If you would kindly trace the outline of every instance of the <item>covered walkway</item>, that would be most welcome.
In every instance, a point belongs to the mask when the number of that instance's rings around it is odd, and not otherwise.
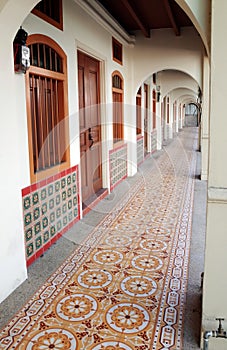
[[[40,287],[40,288],[0,334],[0,349],[71,349],[98,350],[189,349],[197,349],[200,331],[200,275],[203,270],[203,245],[205,209],[204,201],[205,182],[198,180],[198,138],[198,128],[185,128],[173,141],[143,163],[135,177],[128,178],[94,208],[29,268],[29,279],[24,283],[2,303],[0,309],[2,327],[12,317],[14,312]],[[193,211],[194,193],[200,206]],[[189,274],[190,243],[192,246],[190,268]],[[192,225],[196,226],[196,236],[192,229]],[[189,297],[186,305],[187,287]],[[48,275],[52,276],[45,282]]]

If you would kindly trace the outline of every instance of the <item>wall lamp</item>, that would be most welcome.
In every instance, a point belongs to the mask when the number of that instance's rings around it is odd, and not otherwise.
[[[30,49],[26,46],[26,42],[28,34],[21,26],[15,37],[13,42],[14,56],[14,69],[16,73],[26,73],[27,70],[30,66]]]

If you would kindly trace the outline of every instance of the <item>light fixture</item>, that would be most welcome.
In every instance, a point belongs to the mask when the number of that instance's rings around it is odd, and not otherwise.
[[[160,89],[160,85],[158,85],[156,86],[157,98],[157,102],[160,102],[160,98],[161,94]]]
[[[28,34],[21,26],[15,37],[13,42],[14,56],[14,69],[16,73],[26,73],[27,70],[30,66],[30,49],[26,46],[26,42]]]

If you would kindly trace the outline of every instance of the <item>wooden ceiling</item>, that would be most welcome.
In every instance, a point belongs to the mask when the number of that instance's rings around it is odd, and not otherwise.
[[[181,27],[189,26],[193,26],[192,22],[185,13],[174,0],[95,0],[102,5],[129,34],[135,34],[135,31],[141,30],[145,37],[150,37],[150,32],[153,29],[172,28],[176,36],[180,35]]]

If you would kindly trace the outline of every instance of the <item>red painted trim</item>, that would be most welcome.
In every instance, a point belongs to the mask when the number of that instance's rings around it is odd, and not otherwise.
[[[62,178],[63,177],[66,175],[66,171],[64,170],[60,173]]]
[[[114,148],[110,150],[109,151],[110,155],[111,154],[118,151],[119,150],[125,148],[127,148],[127,143],[124,143],[124,144],[118,147]]]
[[[69,168],[65,170],[66,175],[68,175],[72,173],[72,168]]]
[[[30,194],[31,190],[31,187],[29,186],[21,190],[22,194],[22,197],[26,196],[26,195]]]
[[[44,187],[44,185],[45,187],[47,183],[47,179],[43,179],[45,180],[41,180],[38,184],[37,182],[37,187],[40,188]]]
[[[137,141],[138,141],[144,138],[144,136],[142,135],[137,135]]]
[[[142,164],[144,163],[145,159],[144,157],[143,160],[137,164],[137,168]]]
[[[61,173],[58,173],[53,176],[53,181],[56,181],[60,179],[61,177]]]
[[[44,246],[43,246],[39,249],[41,250],[36,251],[35,255],[36,257],[36,259],[41,256],[44,252]]]
[[[127,174],[119,180],[116,184],[112,185],[111,186],[111,191],[119,184],[125,179],[129,176]]]
[[[50,177],[46,179],[46,183],[49,184],[53,182],[54,180],[54,176],[50,176]]]
[[[27,267],[29,267],[36,259],[36,254],[34,253],[32,257],[30,257],[27,261]]]
[[[37,190],[38,188],[38,187],[37,183],[35,183],[30,186],[31,192],[33,192]]]
[[[72,172],[79,170],[78,169],[78,165],[76,165],[71,168]]]
[[[148,152],[144,158],[144,160],[145,160],[149,158],[151,154],[151,152],[149,152],[149,154]]]
[[[72,222],[72,226],[80,220],[80,217],[78,215]]]
[[[83,216],[84,216],[89,212],[104,198],[108,195],[108,191],[107,189],[98,197],[87,207],[83,210]]]

